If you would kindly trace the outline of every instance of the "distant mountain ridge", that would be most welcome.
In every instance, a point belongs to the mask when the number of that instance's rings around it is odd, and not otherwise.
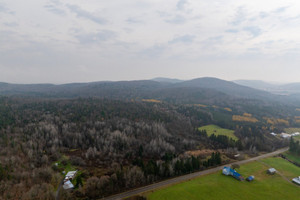
[[[264,101],[282,101],[282,96],[269,93],[269,92],[245,86],[232,82],[210,77],[205,77],[185,81],[177,79],[157,78],[150,80],[120,81],[113,82],[113,81],[94,82],[86,83],[74,83],[57,85],[51,84],[18,84],[0,83],[0,95],[5,96],[27,96],[47,98],[80,98],[93,97],[110,99],[135,100],[149,98],[177,103],[206,103],[211,104],[215,103],[224,104],[232,101],[236,99],[246,99]],[[296,96],[292,98],[299,98]]]
[[[300,82],[296,83],[282,84],[276,84],[268,83],[263,81],[255,80],[235,80],[237,81],[232,81],[234,82],[241,85],[257,89],[267,91],[274,94],[287,95],[299,95],[300,93]]]
[[[161,77],[156,77],[158,78],[154,78],[150,80],[160,82],[171,83],[177,83],[182,82],[185,80],[175,79]]]

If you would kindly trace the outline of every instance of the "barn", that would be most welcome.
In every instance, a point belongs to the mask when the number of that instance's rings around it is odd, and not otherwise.
[[[245,179],[237,172],[233,169],[229,167],[224,167],[222,171],[223,174],[227,176],[229,176],[229,175],[234,177],[236,179],[241,181]]]

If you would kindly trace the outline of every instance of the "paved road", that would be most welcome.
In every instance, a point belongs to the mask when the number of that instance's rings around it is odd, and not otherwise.
[[[111,196],[106,198],[102,198],[102,199],[109,200],[119,200],[142,193],[157,189],[161,187],[169,185],[178,183],[192,179],[202,175],[204,175],[212,173],[219,171],[225,167],[223,166],[229,166],[227,165],[229,164],[225,165],[214,168],[185,175],[171,179],[166,180],[161,182],[155,183],[154,184],[139,188],[119,194]],[[257,160],[264,158],[273,156],[284,152],[288,150],[288,148],[284,148],[271,153],[266,154],[256,157],[245,160],[239,161],[230,164],[239,164],[239,165],[243,164]]]

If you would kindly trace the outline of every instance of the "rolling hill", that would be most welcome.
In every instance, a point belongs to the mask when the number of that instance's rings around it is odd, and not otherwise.
[[[93,97],[109,99],[129,100],[156,99],[173,103],[203,103],[211,105],[220,105],[224,106],[230,104],[233,102],[239,102],[239,104],[260,104],[264,102],[268,104],[272,103],[282,103],[286,105],[297,102],[295,96],[292,102],[288,97],[272,94],[268,92],[240,85],[233,82],[214,78],[205,77],[186,81],[182,81],[175,79],[157,78],[153,80],[120,81],[114,82],[104,81],[106,82],[74,83],[58,85],[50,84],[18,84],[0,83],[0,95],[5,96],[26,96],[46,98],[64,98]]]

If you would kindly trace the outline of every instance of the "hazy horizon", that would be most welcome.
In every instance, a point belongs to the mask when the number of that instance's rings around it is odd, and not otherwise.
[[[275,85],[281,85],[293,83],[300,83],[300,82],[276,82],[261,80],[240,79],[232,80],[228,80],[216,77],[207,77],[209,76],[201,77],[196,77],[188,79],[182,79],[171,77],[166,77],[158,76],[160,77],[155,77],[148,79],[127,79],[115,80],[102,80],[84,81],[65,82],[58,83],[46,82],[31,82],[27,83],[17,82],[10,82],[0,81],[0,83],[17,84],[47,84],[58,85],[69,84],[80,83],[84,83],[103,82],[114,82],[131,81],[135,81],[152,80],[161,78],[166,79],[174,79],[182,81],[187,81],[200,78],[216,78],[222,80],[234,82],[237,81],[263,81],[263,82]]]
[[[215,77],[225,80],[262,80],[268,82],[300,82],[299,76],[300,70],[298,64],[300,60],[300,2],[291,0],[240,1],[230,0],[197,1],[193,0],[168,0],[164,1],[150,0],[141,1],[137,0],[108,1],[88,0],[29,0],[25,2],[20,0],[11,1],[3,0],[0,4],[0,82],[17,83],[52,83],[57,84],[79,82],[109,81],[151,79],[155,77],[169,77],[186,80],[201,77]]]

